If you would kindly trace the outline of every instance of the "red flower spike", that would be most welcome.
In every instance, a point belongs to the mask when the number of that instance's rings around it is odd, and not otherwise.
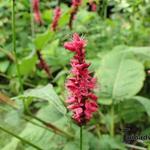
[[[61,8],[60,7],[56,7],[54,11],[54,16],[53,21],[51,27],[52,32],[53,31],[56,31],[58,24],[58,22],[61,16]]]
[[[79,126],[81,126],[87,123],[92,117],[94,112],[96,112],[98,108],[97,100],[97,96],[93,93],[93,89],[94,89],[96,83],[96,79],[92,77],[90,71],[89,73],[88,67],[91,65],[85,62],[85,47],[87,42],[83,39],[77,34],[75,33],[73,36],[73,40],[70,42],[66,42],[64,45],[65,48],[75,53],[74,57],[71,61],[71,67],[72,65],[71,74],[74,76],[67,80],[66,86],[70,94],[68,100],[66,101],[68,105],[68,107],[67,108],[73,112],[73,113],[72,117]]]
[[[36,22],[41,25],[43,24],[43,21],[42,20],[40,11],[39,6],[39,0],[33,0],[32,6],[33,6],[34,17]]]

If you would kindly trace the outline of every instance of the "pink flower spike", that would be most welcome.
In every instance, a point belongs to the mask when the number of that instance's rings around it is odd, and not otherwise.
[[[42,20],[40,11],[39,6],[39,0],[33,0],[32,4],[33,8],[34,15],[35,21],[41,25],[43,24],[43,21]]]
[[[56,30],[58,26],[58,22],[61,16],[61,8],[60,7],[56,7],[54,11],[54,16],[53,21],[51,25],[51,29],[52,31],[56,31]]]
[[[65,48],[75,53],[74,57],[71,61],[71,67],[72,67],[71,71],[72,77],[67,80],[66,86],[69,92],[69,98],[66,102],[68,103],[68,107],[67,108],[73,112],[72,118],[80,127],[88,122],[89,122],[93,115],[93,113],[97,111],[98,107],[97,100],[97,96],[92,92],[94,88],[96,83],[96,79],[92,77],[90,71],[89,73],[88,66],[89,68],[90,64],[86,63],[85,56],[85,47],[87,42],[83,39],[76,33],[73,36],[73,40],[70,42],[66,42],[64,45]]]

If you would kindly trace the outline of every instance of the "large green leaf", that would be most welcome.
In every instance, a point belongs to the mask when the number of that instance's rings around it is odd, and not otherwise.
[[[75,138],[71,140],[67,140],[67,138],[63,137],[43,128],[37,126],[31,123],[27,123],[26,127],[23,130],[19,135],[21,137],[35,144],[39,147],[44,150],[75,150],[79,149],[79,142],[80,128],[75,125],[71,125],[73,126],[70,128],[70,124],[68,124],[68,121],[66,117],[65,117],[60,113],[52,106],[49,105],[44,107],[37,113],[37,115],[40,119],[41,118],[46,121],[51,123],[56,126],[60,129],[70,133],[73,130]],[[100,148],[99,141],[94,135],[89,132],[88,132],[85,130],[83,130],[83,136],[84,134],[83,143],[83,150],[88,150],[92,149],[95,150],[99,150]],[[34,150],[34,148],[29,145],[22,143],[18,140],[16,138],[12,138],[11,142],[10,142],[5,146],[1,149],[4,150],[18,150],[22,149],[27,150]],[[31,120],[37,123],[39,123],[37,121],[33,120]]]
[[[126,150],[124,144],[122,142],[120,137],[119,136],[115,137],[111,137],[108,135],[102,135],[102,136],[99,143],[100,143],[100,149],[105,150]]]
[[[150,99],[143,97],[139,96],[135,96],[135,97],[132,98],[138,101],[138,102],[142,104],[145,109],[145,110],[150,117]]]
[[[22,96],[27,97],[34,97],[39,99],[46,100],[55,107],[56,107],[56,109],[60,112],[64,114],[66,114],[66,109],[56,93],[52,85],[50,84],[47,85],[47,86],[39,88],[29,90]]]
[[[44,150],[53,150],[55,149],[60,150],[61,148],[59,149],[60,145],[58,144],[63,143],[67,140],[63,137],[61,137],[50,131],[35,125],[31,123],[27,123],[26,127],[25,128],[19,135],[21,137],[33,143]],[[56,125],[57,126],[58,126],[64,130],[67,122],[66,118],[53,108],[53,106],[48,105],[40,110],[37,115],[40,119],[41,118],[46,121]],[[14,138],[12,138],[11,142],[5,146],[2,150],[18,150],[22,149],[27,150],[34,150],[34,148],[28,145],[21,144],[21,143],[18,139]],[[31,120],[35,122],[37,121],[33,120]]]
[[[143,107],[139,102],[131,100],[130,98],[129,100],[121,102],[118,106],[117,109],[116,113],[120,118],[120,120],[122,120],[126,123],[130,123],[130,124],[136,121],[140,121],[138,120],[142,119],[143,115],[144,115],[145,111]]]
[[[112,52],[107,55],[103,58],[102,63],[99,70],[97,74],[100,83],[101,89],[101,95],[108,98],[111,98],[117,101],[114,102],[117,102],[124,99],[129,98],[133,96],[137,93],[138,93],[142,86],[145,78],[144,68],[142,64],[134,59],[129,57],[130,56],[123,53],[119,53],[118,51],[116,52]]]

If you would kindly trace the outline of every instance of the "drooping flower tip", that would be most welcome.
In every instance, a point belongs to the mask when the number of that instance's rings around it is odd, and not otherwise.
[[[61,16],[61,8],[60,7],[56,7],[54,11],[54,16],[53,21],[51,27],[52,31],[56,31],[57,25],[58,27],[58,22]]]
[[[96,79],[92,77],[90,71],[89,73],[88,67],[91,65],[85,62],[85,51],[86,41],[79,36],[79,35],[75,33],[73,36],[73,40],[70,42],[66,42],[64,45],[65,48],[73,52],[75,52],[74,58],[71,61],[71,67],[72,67],[71,71],[72,77],[67,80],[66,86],[68,90],[69,94],[69,98],[65,101],[68,105],[68,107],[67,108],[73,112],[72,118],[74,119],[77,124],[81,126],[87,123],[92,117],[94,112],[96,112],[98,108],[97,100],[97,96],[92,92],[94,88],[96,83]]]

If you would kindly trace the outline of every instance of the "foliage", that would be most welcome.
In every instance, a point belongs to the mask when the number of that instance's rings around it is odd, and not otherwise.
[[[0,126],[12,132],[25,140],[29,141],[31,144],[22,141],[0,130],[0,149],[5,150],[31,150],[36,149],[33,144],[44,150],[79,150],[79,127],[71,120],[71,114],[67,111],[65,102],[67,95],[65,84],[70,68],[69,61],[72,55],[62,47],[64,42],[71,38],[72,33],[77,32],[88,41],[86,55],[87,61],[91,63],[90,70],[96,77],[98,81],[95,92],[98,97],[99,109],[90,122],[83,128],[83,150],[118,150],[135,149],[134,146],[145,149],[150,149],[150,140],[140,140],[126,141],[125,135],[135,135],[139,136],[150,135],[150,108],[150,37],[150,29],[149,25],[150,19],[150,4],[148,0],[138,0],[134,1],[126,0],[114,0],[100,1],[96,0],[97,4],[97,12],[88,11],[87,0],[85,0],[79,9],[73,22],[73,29],[69,30],[68,23],[71,9],[67,4],[70,0],[63,0],[60,6],[62,10],[62,14],[58,24],[58,28],[56,32],[49,30],[53,19],[53,10],[58,2],[53,0],[49,1],[44,0],[40,2],[40,8],[41,14],[44,24],[41,26],[35,23],[30,1],[23,0],[17,1],[15,6],[16,18],[16,50],[22,83],[18,81],[18,73],[16,69],[16,60],[14,52],[12,50],[12,24],[11,13],[12,3],[8,0],[1,0],[0,5],[0,100]],[[49,69],[51,75],[49,76],[44,69],[40,67],[40,60],[37,54],[38,50]],[[21,83],[25,92],[21,93]]]

